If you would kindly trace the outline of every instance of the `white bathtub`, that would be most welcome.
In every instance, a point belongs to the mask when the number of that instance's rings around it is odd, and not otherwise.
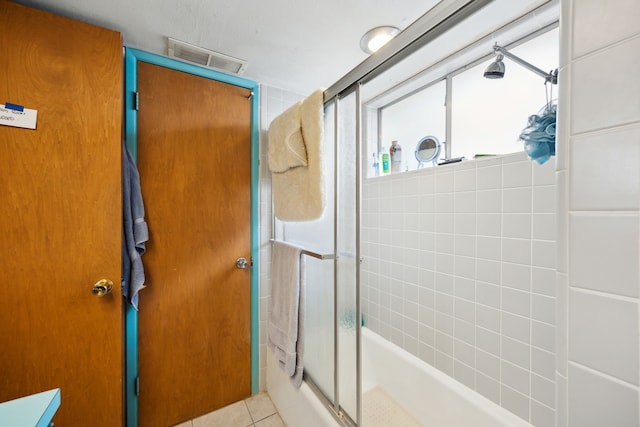
[[[375,387],[381,387],[387,395],[397,402],[419,422],[427,427],[532,427],[529,423],[465,386],[433,367],[376,334],[367,328],[362,328],[362,352],[363,394]],[[299,390],[294,389],[267,350],[267,390],[288,427],[334,427],[339,426],[308,386],[304,383]]]
[[[362,328],[362,347],[363,393],[370,387],[378,386],[402,405],[417,421],[429,427],[532,427],[529,423],[484,397],[406,351],[384,339],[367,328]]]

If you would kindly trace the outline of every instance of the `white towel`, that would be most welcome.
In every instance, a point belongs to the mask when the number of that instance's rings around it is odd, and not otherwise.
[[[291,168],[283,172],[272,171],[272,184],[274,211],[276,217],[283,221],[308,221],[317,219],[322,216],[326,204],[325,181],[323,163],[323,142],[324,120],[323,91],[319,89],[301,102],[300,110],[301,131],[306,151],[308,165]],[[271,131],[269,137],[269,147],[273,143]]]
[[[301,256],[302,249],[297,246],[284,242],[274,241],[272,249],[270,312],[268,335],[268,346],[272,350],[282,369],[291,379],[293,385],[299,388],[302,382],[304,342],[303,332],[304,298],[304,260]]]

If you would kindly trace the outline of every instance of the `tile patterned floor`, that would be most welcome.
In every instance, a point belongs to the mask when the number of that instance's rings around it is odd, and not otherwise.
[[[286,427],[268,395],[265,391],[244,400],[232,404],[213,412],[180,424],[174,427]]]

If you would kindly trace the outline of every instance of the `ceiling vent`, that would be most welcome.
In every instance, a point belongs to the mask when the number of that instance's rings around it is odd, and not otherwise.
[[[192,63],[211,68],[228,73],[239,75],[243,73],[247,65],[247,61],[202,48],[180,41],[168,37],[168,56]]]

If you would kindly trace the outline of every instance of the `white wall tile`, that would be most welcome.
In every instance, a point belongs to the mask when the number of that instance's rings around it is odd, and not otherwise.
[[[557,231],[557,214],[553,213],[534,213],[532,216],[532,238],[538,240],[543,240],[556,241]]]
[[[531,368],[532,372],[536,374],[544,377],[554,382],[556,373],[555,366],[555,354],[533,347],[531,351]]]
[[[495,332],[500,332],[500,310],[480,304],[476,304],[476,323],[477,325]]]
[[[524,395],[529,395],[530,389],[530,375],[528,370],[519,367],[508,362],[503,361],[501,364],[502,377],[502,383]]]
[[[554,241],[538,240],[532,240],[532,265],[536,267],[540,267],[554,269],[556,268],[556,245]]]
[[[472,213],[454,213],[454,229],[456,234],[471,235],[476,235],[476,214]]]
[[[476,350],[476,368],[483,374],[487,376],[496,381],[500,381],[500,358],[494,355],[481,350]]]
[[[573,137],[571,141],[571,170],[570,174],[571,196],[570,210],[627,210],[640,208],[640,127],[632,127],[624,129],[595,134],[590,134]]]
[[[640,36],[591,55],[587,56],[573,62],[572,67],[572,75],[569,82],[572,86],[571,93],[571,128],[573,134],[629,123],[640,120],[640,81],[637,77],[640,73],[640,63],[637,59],[637,54],[640,50]],[[613,79],[610,71],[613,63],[616,69],[625,71],[617,73]]]
[[[467,366],[473,368],[475,367],[475,346],[471,345],[466,342],[456,339],[454,342],[454,352],[456,360],[461,362]]]
[[[557,175],[558,180],[557,191],[557,233],[558,233],[556,241],[557,249],[557,271],[563,273],[568,273],[569,263],[569,228],[568,221],[569,217],[568,212],[569,197],[568,182],[568,171],[560,171]]]
[[[532,275],[531,288],[533,292],[545,295],[552,296],[556,296],[556,271],[552,269],[534,267],[531,269]]]
[[[476,191],[477,208],[477,212],[482,213],[498,213],[502,212],[502,191],[500,187],[483,191]]]
[[[476,219],[477,221],[477,235],[481,236],[485,236],[500,237],[502,233],[502,215],[498,213],[482,213],[477,215]]]
[[[554,186],[543,186],[539,187],[534,187],[532,194],[533,199],[532,204],[532,212],[537,213],[545,213],[556,214],[557,208],[557,188]]]
[[[570,256],[570,274],[571,286],[574,286],[634,297],[639,297],[640,269],[639,237],[640,237],[638,214],[584,215],[575,213],[570,215],[570,244],[572,249]]]
[[[476,282],[476,302],[496,309],[500,309],[500,287],[496,285],[480,282]]]
[[[522,161],[511,163],[504,163],[502,170],[503,174],[502,179],[503,188],[526,187],[530,187],[532,184],[532,162],[527,160],[528,161]]]
[[[573,427],[600,427],[605,426],[628,427],[637,427],[639,423],[639,403],[638,389],[624,384],[572,363],[569,366],[568,401],[568,426]]]
[[[557,359],[556,368],[559,374],[565,377],[567,376],[568,348],[568,306],[569,294],[568,275],[563,273],[557,273],[557,284],[558,288],[556,296],[556,351]]]
[[[489,377],[478,372],[476,372],[476,391],[497,404],[500,404],[500,383],[496,380]]]
[[[556,185],[556,158],[552,157],[551,159],[542,165],[536,163],[532,163],[533,183],[534,186],[551,185]]]
[[[490,189],[501,188],[502,176],[502,165],[497,165],[495,166],[486,166],[482,167],[480,166],[476,169],[477,185],[477,190],[486,190]]]
[[[456,168],[454,175],[454,189],[456,192],[463,191],[470,191],[476,189],[476,171],[475,167],[466,169]],[[470,164],[474,166],[474,164]]]
[[[532,318],[536,320],[554,325],[556,324],[555,302],[556,300],[555,298],[544,295],[532,294],[532,301],[531,306]]]
[[[531,343],[531,322],[529,318],[527,318],[511,314],[503,311],[501,312],[502,326],[502,331],[503,335],[522,342],[527,343]]]
[[[475,277],[475,267],[476,245],[476,235],[471,235],[457,234],[456,232],[454,239],[454,251],[455,255],[466,257],[473,257],[474,264],[474,271],[471,273],[466,273],[464,277]]]
[[[573,31],[573,54],[575,58],[606,46],[612,43],[639,33],[636,17],[640,16],[640,3],[636,0],[618,0],[607,7],[603,7],[600,0],[581,0],[574,3],[572,19]],[[606,29],[606,31],[594,31],[594,28]]]
[[[501,239],[496,237],[491,237],[477,236],[477,257],[480,258],[492,260],[501,261],[502,255]]]
[[[471,323],[475,323],[475,303],[464,299],[456,298],[454,304],[454,308],[455,318],[458,319],[464,320]]]
[[[555,408],[555,381],[550,381],[550,380],[534,374],[531,374],[531,397],[537,401],[551,408]]]
[[[514,390],[502,384],[501,389],[501,405],[521,418],[528,421],[529,419],[530,400],[527,396]]]
[[[435,212],[440,213],[453,213],[455,208],[454,199],[454,193],[448,192],[450,193],[440,193],[435,195]]]
[[[534,400],[531,400],[531,424],[537,427],[554,426],[555,424],[555,411],[547,406],[541,404]]]
[[[456,319],[454,323],[454,334],[455,338],[464,342],[472,346],[476,346],[475,329],[475,324],[461,319]]]
[[[639,367],[638,363],[639,353],[638,302],[624,299],[610,298],[599,294],[573,289],[569,296],[569,360],[577,362],[581,364],[616,377],[635,385],[639,385]]]
[[[532,234],[532,217],[530,213],[506,213],[502,215],[502,236],[512,238],[530,239]]]
[[[502,263],[502,285],[508,287],[528,291],[531,289],[531,266],[527,264]]]
[[[516,239],[504,238],[502,241],[502,260],[506,262],[522,264],[531,264],[531,241],[527,239]]]
[[[502,347],[501,353],[502,359],[523,369],[529,371],[531,366],[531,347],[523,342],[511,339],[507,337],[502,337],[501,343]]]
[[[484,351],[497,357],[501,356],[500,355],[500,335],[497,333],[480,327],[476,327],[476,342],[479,349]]]
[[[453,192],[454,188],[454,176],[453,172],[448,171],[446,172],[442,172],[438,170],[435,175],[435,184],[434,189],[435,193],[449,193]]]
[[[525,188],[507,189],[503,190],[503,212],[508,213],[530,213],[532,208],[532,187],[523,187]]]
[[[530,317],[531,295],[529,292],[503,287],[502,290],[502,304],[501,306],[502,310],[507,312],[525,317]]]
[[[472,213],[476,212],[476,191],[467,191],[465,192],[458,192],[454,193],[455,213]]]
[[[555,334],[555,325],[551,325],[546,323],[540,322],[533,320],[531,323],[531,334],[532,344],[537,347],[546,350],[550,352],[555,352],[556,337]]]
[[[495,284],[499,284],[501,279],[501,264],[496,261],[481,259],[476,259],[476,279],[485,282]]]

